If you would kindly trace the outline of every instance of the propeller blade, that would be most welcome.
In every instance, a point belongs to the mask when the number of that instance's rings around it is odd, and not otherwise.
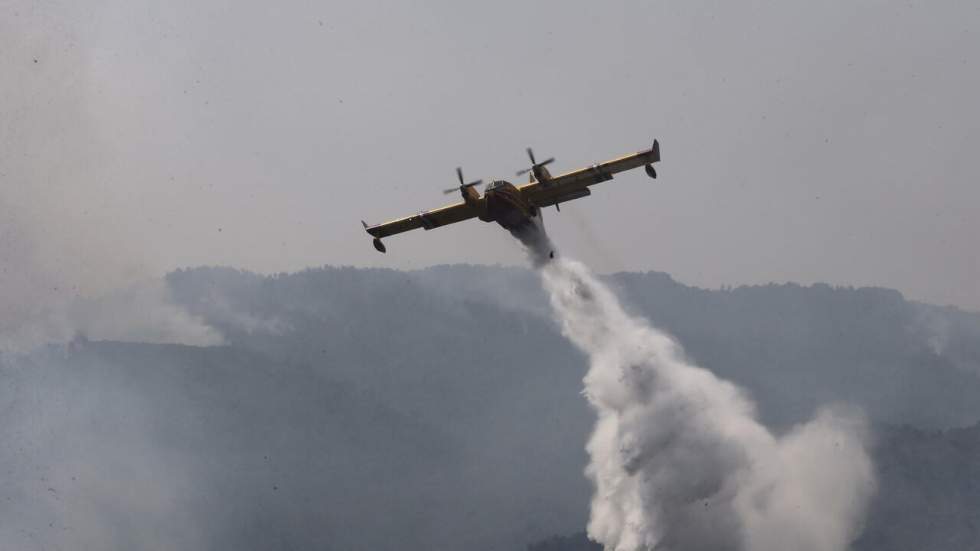
[[[467,183],[463,183],[458,187],[443,190],[443,194],[449,194],[457,192],[469,187],[480,185],[483,183],[482,179],[471,182]]]
[[[461,167],[457,167],[456,170],[457,176],[461,186],[464,185],[464,180],[462,171]]]
[[[530,160],[532,164],[531,167],[518,171],[514,174],[517,176],[521,176],[530,172],[534,171],[536,168],[545,166],[555,161],[554,157],[549,158],[542,162],[536,162],[533,152],[532,148],[528,147],[527,146],[526,151]]]

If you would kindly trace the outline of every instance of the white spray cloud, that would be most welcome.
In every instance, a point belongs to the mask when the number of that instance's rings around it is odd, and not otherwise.
[[[558,258],[544,265],[540,273],[564,335],[589,356],[591,366],[584,380],[586,396],[599,417],[587,447],[590,458],[587,475],[595,485],[588,528],[589,536],[614,551],[655,549],[694,550],[744,549],[755,551],[829,551],[845,549],[857,535],[875,485],[873,469],[865,444],[866,428],[860,413],[841,407],[826,407],[809,422],[776,437],[757,421],[754,405],[738,387],[686,361],[679,346],[668,336],[624,312],[614,295],[580,263]]]

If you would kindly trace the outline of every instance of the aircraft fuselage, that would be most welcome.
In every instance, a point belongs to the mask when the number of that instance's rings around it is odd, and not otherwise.
[[[489,222],[494,221],[512,233],[521,231],[537,221],[533,220],[541,215],[538,208],[529,204],[518,189],[511,183],[501,180],[497,180],[488,185],[483,198],[485,208],[479,219]]]

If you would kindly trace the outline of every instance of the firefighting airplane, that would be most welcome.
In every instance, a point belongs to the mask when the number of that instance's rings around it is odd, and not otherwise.
[[[655,139],[650,149],[555,176],[549,173],[545,166],[555,161],[553,157],[541,162],[536,161],[531,147],[526,149],[532,165],[516,175],[530,174],[529,183],[517,186],[503,180],[493,180],[486,187],[482,197],[473,187],[483,184],[481,180],[465,183],[461,168],[456,169],[460,186],[446,190],[446,194],[458,192],[462,194],[462,202],[372,226],[362,221],[365,229],[373,238],[374,248],[380,252],[387,252],[381,238],[422,227],[428,230],[474,218],[487,222],[496,222],[514,234],[533,224],[540,224],[540,209],[553,205],[560,211],[560,203],[588,196],[591,192],[588,186],[613,179],[613,174],[642,166],[651,178],[657,177],[653,164],[660,161],[659,143]]]

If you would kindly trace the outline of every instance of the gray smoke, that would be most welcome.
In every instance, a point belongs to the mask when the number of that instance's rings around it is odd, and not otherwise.
[[[126,197],[143,195],[150,174],[125,172],[119,169],[121,154],[107,130],[110,121],[92,115],[92,101],[101,85],[92,72],[92,50],[78,46],[94,39],[95,28],[67,22],[92,21],[87,15],[101,6],[65,4],[60,18],[51,17],[45,8],[27,2],[6,6],[8,19],[0,27],[0,71],[12,85],[0,88],[0,211],[0,351],[25,351],[49,342],[65,342],[83,334],[88,338],[205,345],[221,343],[221,335],[174,304],[158,271],[150,266],[156,253],[130,221],[152,216],[151,209],[135,212],[122,206]]]
[[[584,380],[584,394],[599,417],[586,448],[591,459],[586,472],[595,487],[587,533],[609,550],[626,551],[655,549],[698,550],[744,549],[755,551],[831,551],[845,549],[857,535],[876,482],[866,446],[866,427],[861,413],[842,407],[825,407],[811,420],[780,436],[773,434],[758,422],[753,402],[737,387],[688,362],[678,344],[665,334],[625,312],[612,292],[580,263],[564,259],[546,260],[545,236],[523,241],[541,270],[541,276],[564,335],[589,356],[591,366]]]
[[[77,226],[45,216],[26,218],[7,211],[8,216],[0,217],[0,262],[3,266],[0,276],[3,291],[0,295],[0,352],[25,352],[44,344],[66,342],[79,337],[97,340],[214,345],[224,342],[221,334],[172,301],[169,289],[163,279],[125,266],[126,261],[138,262],[138,254],[124,246],[67,238],[72,232],[82,233]],[[8,190],[0,188],[0,197]]]

